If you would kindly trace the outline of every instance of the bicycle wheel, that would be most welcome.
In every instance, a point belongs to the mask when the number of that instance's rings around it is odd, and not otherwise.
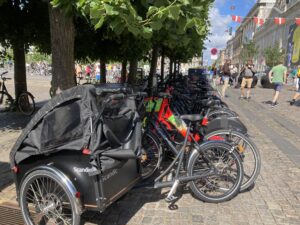
[[[231,151],[232,146],[228,144],[219,142],[207,142],[206,144],[202,145],[200,150],[193,153],[189,159],[188,170],[188,175],[191,176],[208,173],[210,175],[204,176],[204,177],[190,182],[189,186],[195,197],[205,202],[218,203],[230,200],[239,193],[243,178],[243,166],[239,154],[235,150]]]
[[[153,175],[153,174],[160,166],[162,159],[162,154],[161,149],[159,143],[159,141],[156,136],[152,131],[148,130],[143,133],[142,140],[142,146],[140,159],[142,174],[142,179],[146,179]]]
[[[43,170],[38,170],[29,174],[24,180],[21,185],[19,196],[21,209],[24,220],[27,225],[44,224],[76,225],[80,225],[80,216],[76,210],[76,203],[75,197],[68,188],[63,182],[60,177],[53,173]]]
[[[261,164],[261,159],[259,151],[256,146],[250,138],[240,133],[235,131],[223,130],[218,130],[220,131],[215,131],[206,135],[203,139],[209,140],[211,139],[216,140],[216,139],[220,140],[224,140],[235,145],[237,150],[239,153],[243,162],[244,172],[244,177],[243,182],[241,187],[241,191],[245,191],[248,188],[253,185],[257,178],[260,172]]]
[[[9,110],[11,107],[13,102],[13,98],[7,93],[2,91],[0,91],[0,112],[3,112]]]
[[[17,104],[19,111],[26,115],[32,115],[35,110],[35,104],[33,96],[28,92],[24,92],[19,95],[17,100]]]

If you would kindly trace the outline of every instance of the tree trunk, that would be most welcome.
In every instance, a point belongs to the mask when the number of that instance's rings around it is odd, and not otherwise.
[[[14,73],[15,93],[15,98],[17,98],[22,91],[27,91],[26,75],[25,56],[25,51],[24,42],[23,44],[21,40],[20,42],[13,43],[12,49],[13,47],[14,66]]]
[[[103,60],[100,60],[100,82],[101,84],[106,83],[106,64],[105,60],[101,59]]]
[[[75,38],[73,18],[66,15],[61,9],[57,8],[53,8],[49,4],[49,14],[50,24],[51,40],[52,62],[52,79],[51,84],[53,93],[55,95],[58,88],[64,90],[72,87],[75,85],[74,78],[75,74],[74,55],[74,38]]]
[[[154,46],[152,50],[152,54],[150,70],[149,74],[148,83],[148,87],[151,88],[153,87],[153,79],[156,74],[157,64],[158,57],[159,51],[159,50],[158,46]]]
[[[133,59],[131,60],[130,61],[130,65],[128,79],[128,83],[131,84],[135,84],[136,78],[137,73],[138,61],[137,59]]]
[[[164,69],[165,57],[163,52],[162,51],[161,62],[161,76],[160,79],[162,83],[164,80]]]
[[[177,60],[175,59],[173,64],[174,66],[173,73],[173,77],[176,78],[177,72]]]
[[[172,78],[173,76],[173,61],[170,57],[169,59],[170,60],[169,63],[169,77]]]
[[[121,79],[121,83],[125,83],[126,82],[127,68],[126,69],[127,65],[127,60],[123,60],[122,63]]]

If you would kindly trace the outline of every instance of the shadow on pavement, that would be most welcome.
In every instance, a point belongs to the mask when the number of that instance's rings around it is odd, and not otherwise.
[[[10,164],[6,162],[1,162],[0,160],[0,192],[8,186],[12,184],[13,182],[13,178],[10,167]]]
[[[153,189],[149,189],[144,188],[140,189],[134,189],[128,193],[118,201],[114,203],[109,207],[102,213],[96,212],[87,212],[83,214],[81,224],[90,223],[102,225],[108,225],[115,224],[124,225],[128,223],[135,215],[139,211],[149,203],[153,202],[157,202],[165,198],[168,193],[169,192],[161,193],[161,190]],[[138,218],[133,218],[138,220],[137,223],[138,224],[146,222],[146,221],[140,221],[140,216],[136,217]],[[147,219],[148,216],[151,217],[154,215],[146,215],[143,220]],[[166,205],[165,208],[169,208]]]
[[[20,130],[24,128],[30,120],[33,117],[31,116],[26,116],[18,112],[2,112],[4,113],[0,113],[0,133],[1,131],[12,130]]]
[[[25,127],[34,115],[34,114],[30,116],[23,115],[22,113],[18,112],[1,112],[0,115],[0,133],[1,131],[12,130],[20,130],[24,128],[26,128]],[[36,103],[36,112],[48,101],[42,101]]]

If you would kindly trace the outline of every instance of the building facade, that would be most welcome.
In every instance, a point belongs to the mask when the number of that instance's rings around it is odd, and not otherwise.
[[[246,44],[250,42],[250,41],[254,41],[254,37],[256,33],[257,32],[261,29],[262,25],[258,25],[254,22],[253,18],[255,17],[264,18],[268,18],[276,2],[276,0],[258,0],[251,9],[248,13],[243,20],[241,24],[237,29],[235,35],[231,40],[227,42],[227,52],[230,52],[230,48],[232,51],[230,55],[229,55],[232,60],[232,63],[238,65],[239,69],[243,64],[246,59],[242,58],[241,52],[243,51],[244,44]]]
[[[254,37],[254,41],[259,51],[256,61],[258,66],[258,70],[264,71],[267,67],[264,56],[264,52],[266,48],[271,47],[278,43],[279,47],[286,53],[286,65],[291,68],[300,64],[300,26],[295,25],[295,18],[300,18],[300,0],[277,0],[276,3],[272,9],[269,18],[263,26],[255,33]],[[282,25],[275,24],[273,20],[274,17],[279,17],[286,18],[286,23]]]

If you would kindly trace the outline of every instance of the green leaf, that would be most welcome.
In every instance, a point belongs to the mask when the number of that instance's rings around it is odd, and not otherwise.
[[[192,19],[188,19],[188,20],[185,26],[185,30],[194,26],[195,24],[195,19],[194,18]]]
[[[107,15],[117,15],[120,13],[117,11],[115,11],[113,6],[106,4],[104,4],[105,12],[106,10]]]
[[[158,20],[156,21],[152,21],[150,24],[151,28],[154,30],[160,30],[162,28],[163,24],[159,21]]]
[[[152,29],[148,27],[143,27],[143,33],[142,34],[143,38],[148,39],[150,39],[152,36]]]
[[[153,14],[158,11],[158,8],[153,6],[150,6],[146,15],[148,16],[146,17],[149,17]]]
[[[186,18],[182,17],[178,20],[177,24],[178,28],[178,29],[177,33],[180,34],[184,34],[185,32],[185,27],[187,22]]]
[[[93,19],[98,19],[104,16],[103,14],[105,13],[104,8],[100,8],[100,7],[98,8],[94,7],[96,8],[91,8],[90,11],[90,18]]]
[[[184,5],[189,5],[190,4],[190,0],[180,0],[180,2]]]
[[[130,32],[135,36],[137,36],[140,32],[138,28],[134,26],[129,25],[128,27],[128,31]]]
[[[114,32],[117,34],[115,35],[119,35],[124,31],[125,27],[124,24],[120,23],[116,25],[114,29]]]
[[[99,21],[97,21],[99,22],[95,24],[94,28],[97,29],[101,28],[103,24],[105,18],[103,17],[101,17]]]
[[[169,17],[170,17],[175,20],[178,20],[180,12],[180,7],[176,5],[169,7]]]

